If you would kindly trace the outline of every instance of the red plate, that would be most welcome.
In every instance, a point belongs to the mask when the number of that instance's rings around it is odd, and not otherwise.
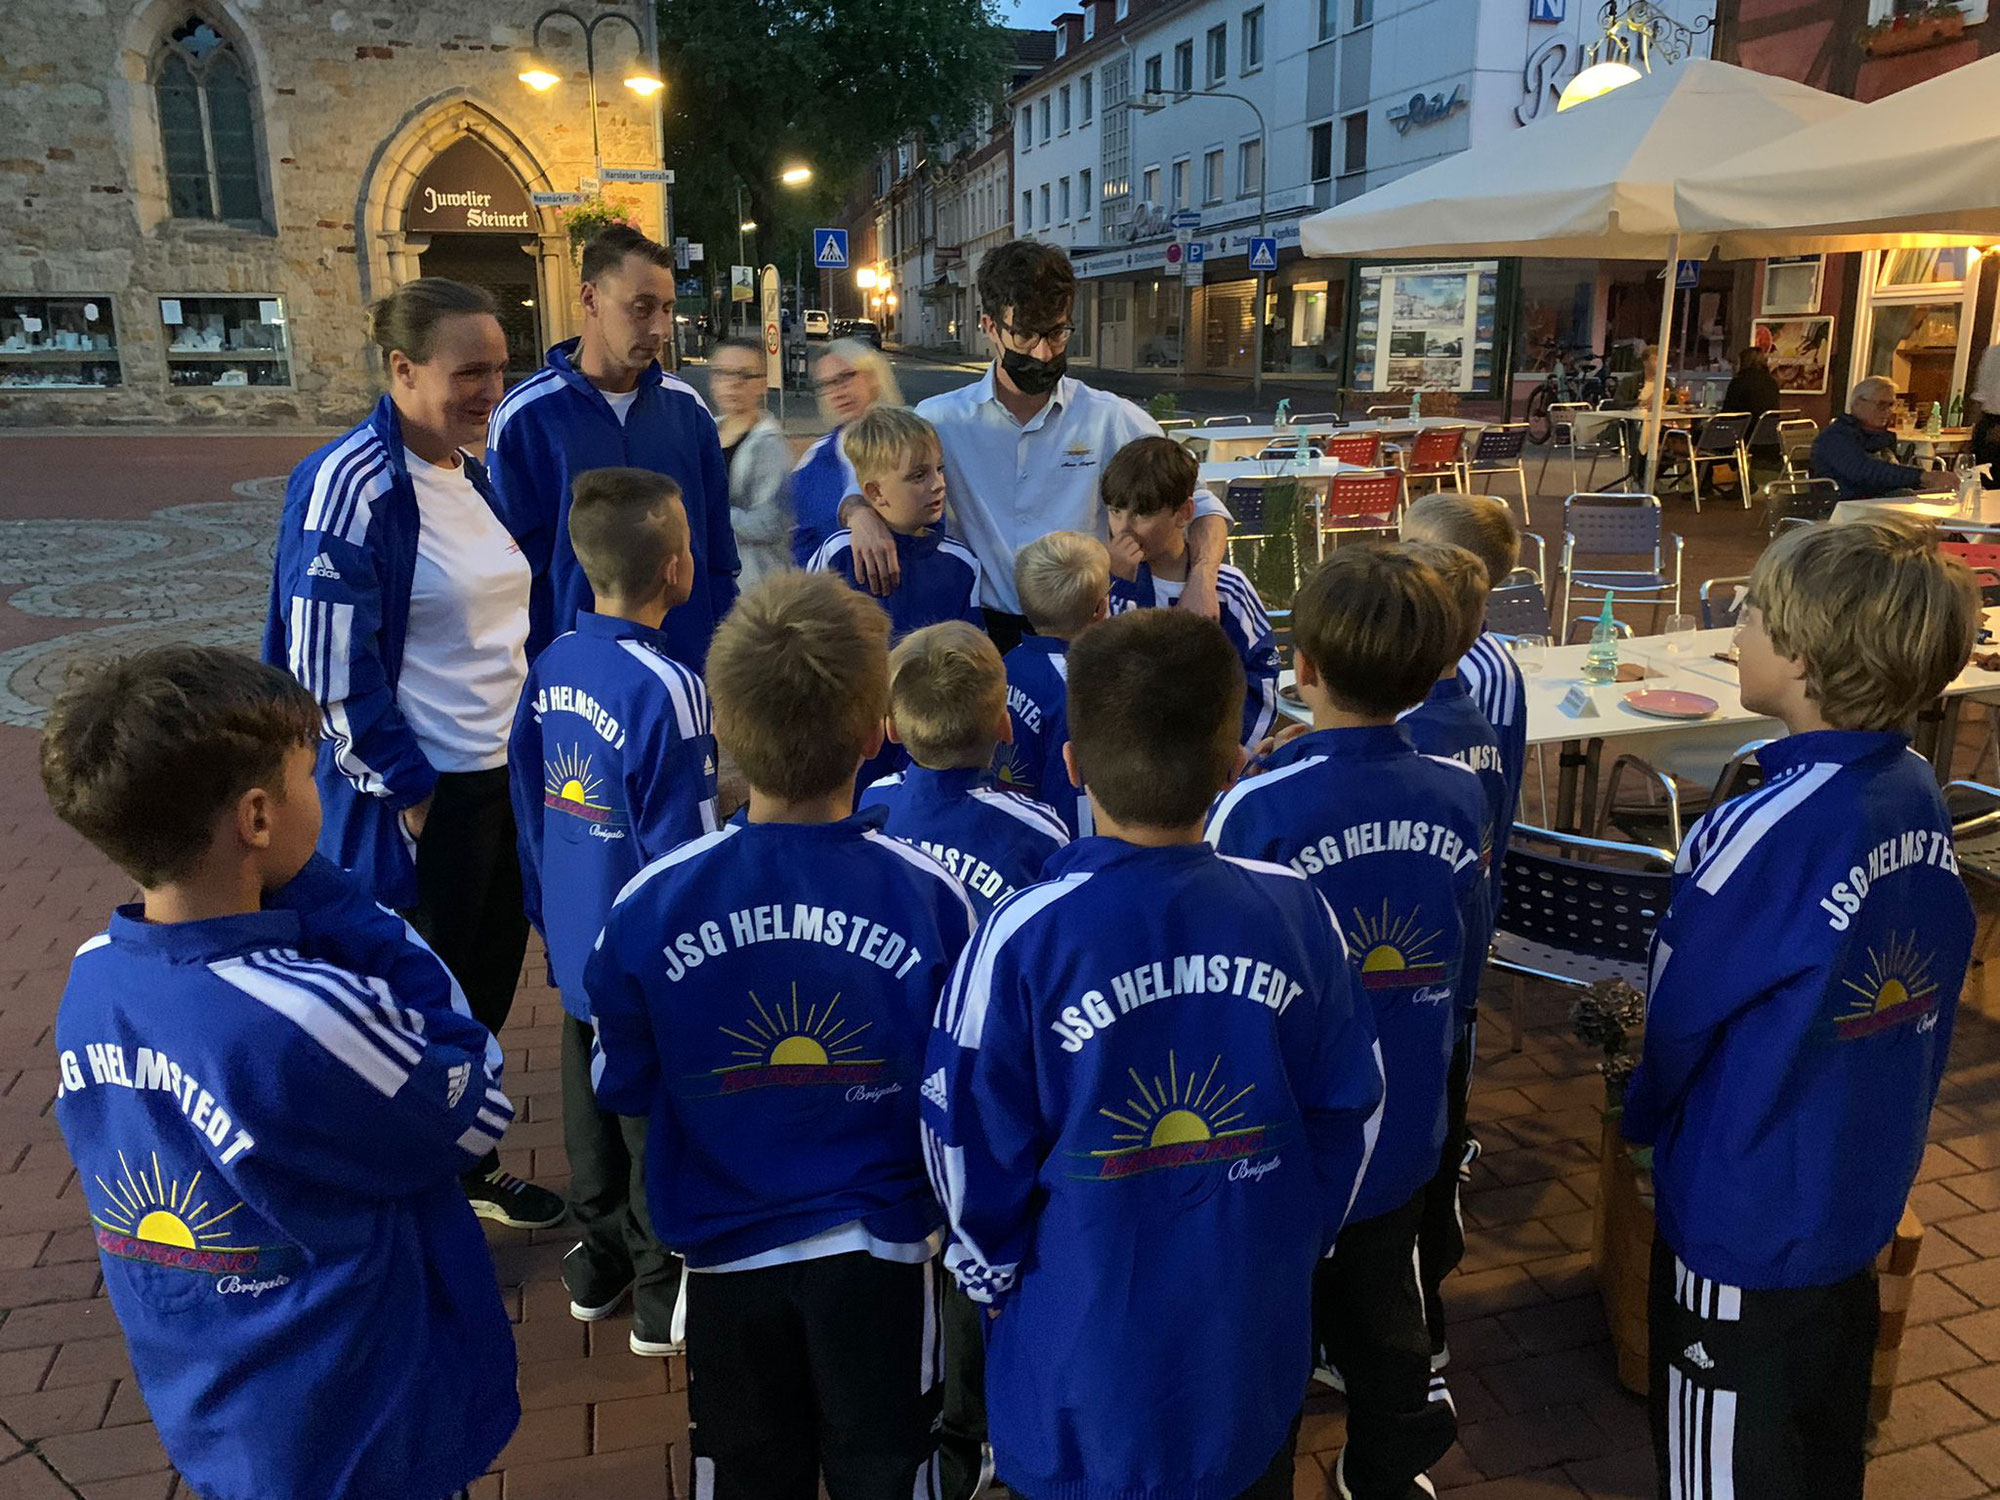
[[[1624,702],[1637,713],[1658,718],[1691,720],[1704,718],[1716,712],[1719,706],[1716,700],[1700,694],[1681,690],[1660,689],[1635,691],[1624,696]]]

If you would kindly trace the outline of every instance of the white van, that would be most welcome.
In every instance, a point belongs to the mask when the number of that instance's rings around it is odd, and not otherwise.
[[[825,309],[809,308],[804,311],[804,323],[807,339],[828,339],[831,335],[829,316]]]

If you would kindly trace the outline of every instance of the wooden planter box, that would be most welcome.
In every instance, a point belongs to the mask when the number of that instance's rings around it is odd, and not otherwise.
[[[1917,51],[1954,40],[1964,33],[1965,21],[1962,15],[1926,19],[1869,36],[1863,43],[1863,52],[1872,57],[1888,57]]]
[[[1649,1386],[1648,1287],[1655,1226],[1651,1176],[1636,1166],[1613,1117],[1606,1117],[1601,1135],[1600,1172],[1591,1254],[1612,1339],[1619,1382],[1633,1393],[1644,1396]],[[1877,1258],[1881,1316],[1872,1372],[1869,1415],[1872,1426],[1887,1418],[1896,1383],[1900,1354],[1923,1235],[1922,1225],[1907,1204],[1894,1237]]]

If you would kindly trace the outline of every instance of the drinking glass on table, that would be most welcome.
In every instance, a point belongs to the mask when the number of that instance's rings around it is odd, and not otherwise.
[[[1545,634],[1519,634],[1512,637],[1508,644],[1519,668],[1524,675],[1538,673],[1544,668],[1543,654],[1551,644],[1550,637]]]
[[[1655,664],[1664,676],[1679,667],[1694,650],[1694,636],[1699,626],[1698,617],[1689,613],[1674,613],[1666,618],[1659,639],[1662,655]]]

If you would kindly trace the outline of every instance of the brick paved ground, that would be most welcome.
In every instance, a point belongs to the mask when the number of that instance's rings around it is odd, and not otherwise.
[[[46,812],[33,770],[34,735],[29,725],[58,675],[62,637],[115,648],[152,635],[254,640],[273,503],[269,487],[231,485],[282,471],[314,443],[307,437],[204,438],[0,438],[6,521],[0,525],[0,685],[0,1500],[164,1500],[178,1491],[138,1395],[100,1282],[81,1197],[51,1117],[53,1011],[71,952],[127,894],[126,883]],[[1486,1148],[1465,1201],[1471,1250],[1449,1293],[1461,1445],[1433,1471],[1440,1491],[1459,1500],[1608,1500],[1651,1492],[1643,1406],[1617,1387],[1588,1260],[1600,1091],[1587,1050],[1569,1038],[1560,997],[1533,993],[1524,1051],[1508,1053],[1500,1025],[1488,1025],[1472,1113]],[[1878,1437],[1870,1500],[1946,1500],[2000,1492],[2000,986],[1974,974],[1914,1204],[1927,1229],[1894,1412]],[[517,1438],[476,1492],[485,1500],[684,1496],[685,1385],[680,1361],[639,1361],[625,1351],[626,1319],[585,1327],[569,1318],[557,1271],[567,1235],[491,1232],[495,1261],[517,1328],[524,1416]],[[557,1107],[558,1004],[541,985],[525,985],[506,1036],[510,1089],[522,1111],[504,1154],[511,1169],[558,1187],[566,1176]],[[1744,513],[1714,507],[1702,519],[1675,515],[1689,535],[1690,577],[1741,572],[1758,540]],[[1308,1407],[1295,1494],[1322,1497],[1344,1423],[1337,1397]]]

